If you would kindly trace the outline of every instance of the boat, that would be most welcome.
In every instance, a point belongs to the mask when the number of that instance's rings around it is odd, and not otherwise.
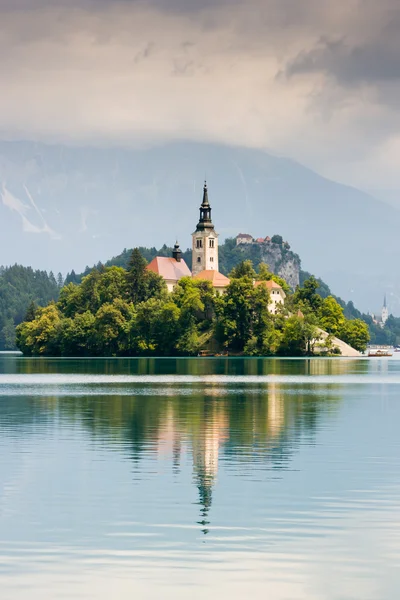
[[[384,358],[393,356],[393,349],[389,346],[371,346],[368,348],[368,352],[367,356],[370,357],[377,357]]]

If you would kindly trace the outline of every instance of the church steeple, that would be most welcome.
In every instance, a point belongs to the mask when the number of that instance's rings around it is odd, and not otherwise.
[[[192,235],[192,275],[195,275],[204,270],[213,270],[218,271],[218,235],[215,231],[211,216],[211,207],[209,201],[207,183],[204,182],[202,202],[200,208],[200,218],[195,231]]]
[[[178,241],[177,240],[174,246],[173,252],[172,254],[174,259],[178,262],[180,262],[182,258],[182,252],[179,245]]]
[[[389,317],[389,312],[387,307],[386,294],[385,292],[384,299],[384,303],[382,308],[381,317],[381,321],[383,326],[384,326]]]
[[[203,198],[202,203],[200,207],[200,217],[199,222],[197,225],[196,231],[203,231],[207,229],[213,229],[214,227],[212,223],[211,216],[211,207],[209,203],[208,194],[207,182],[205,180],[203,190]]]

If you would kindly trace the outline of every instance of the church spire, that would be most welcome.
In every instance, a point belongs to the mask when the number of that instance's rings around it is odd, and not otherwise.
[[[203,192],[203,196],[202,207],[207,208],[205,207],[209,207],[208,192],[207,183],[205,179],[204,183]]]
[[[178,241],[177,240],[174,246],[173,252],[172,254],[174,259],[178,262],[180,262],[182,258],[182,252],[179,245]]]
[[[205,180],[203,190],[203,198],[202,203],[200,207],[200,217],[199,222],[197,226],[196,231],[203,231],[209,229],[214,229],[214,227],[211,218],[211,207],[209,203],[207,182]]]
[[[384,302],[383,307],[386,308],[387,307],[386,298],[386,294],[385,292],[384,298]]]

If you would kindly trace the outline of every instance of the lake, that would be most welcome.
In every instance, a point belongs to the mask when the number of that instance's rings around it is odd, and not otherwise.
[[[182,599],[357,600],[399,600],[400,590],[400,359],[377,359],[32,359],[0,354],[0,596],[2,600],[85,599]]]

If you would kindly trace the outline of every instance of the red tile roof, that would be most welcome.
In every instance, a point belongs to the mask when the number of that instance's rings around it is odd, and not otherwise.
[[[173,281],[177,281],[183,277],[191,277],[191,272],[183,259],[181,261],[177,261],[173,258],[165,257],[155,257],[149,264],[146,268],[151,271],[160,275],[166,280]]]
[[[266,288],[270,290],[273,289],[277,289],[281,290],[282,288],[281,286],[274,281],[273,280],[270,280],[266,281],[255,281],[254,285],[257,287],[258,286],[262,284],[264,284]]]
[[[224,288],[228,286],[231,280],[225,276],[217,271],[213,270],[204,270],[194,276],[193,275],[193,279],[207,280],[212,282],[213,287],[217,287]]]
[[[255,240],[259,243],[263,243],[264,242],[264,238],[257,238],[257,240]]]

